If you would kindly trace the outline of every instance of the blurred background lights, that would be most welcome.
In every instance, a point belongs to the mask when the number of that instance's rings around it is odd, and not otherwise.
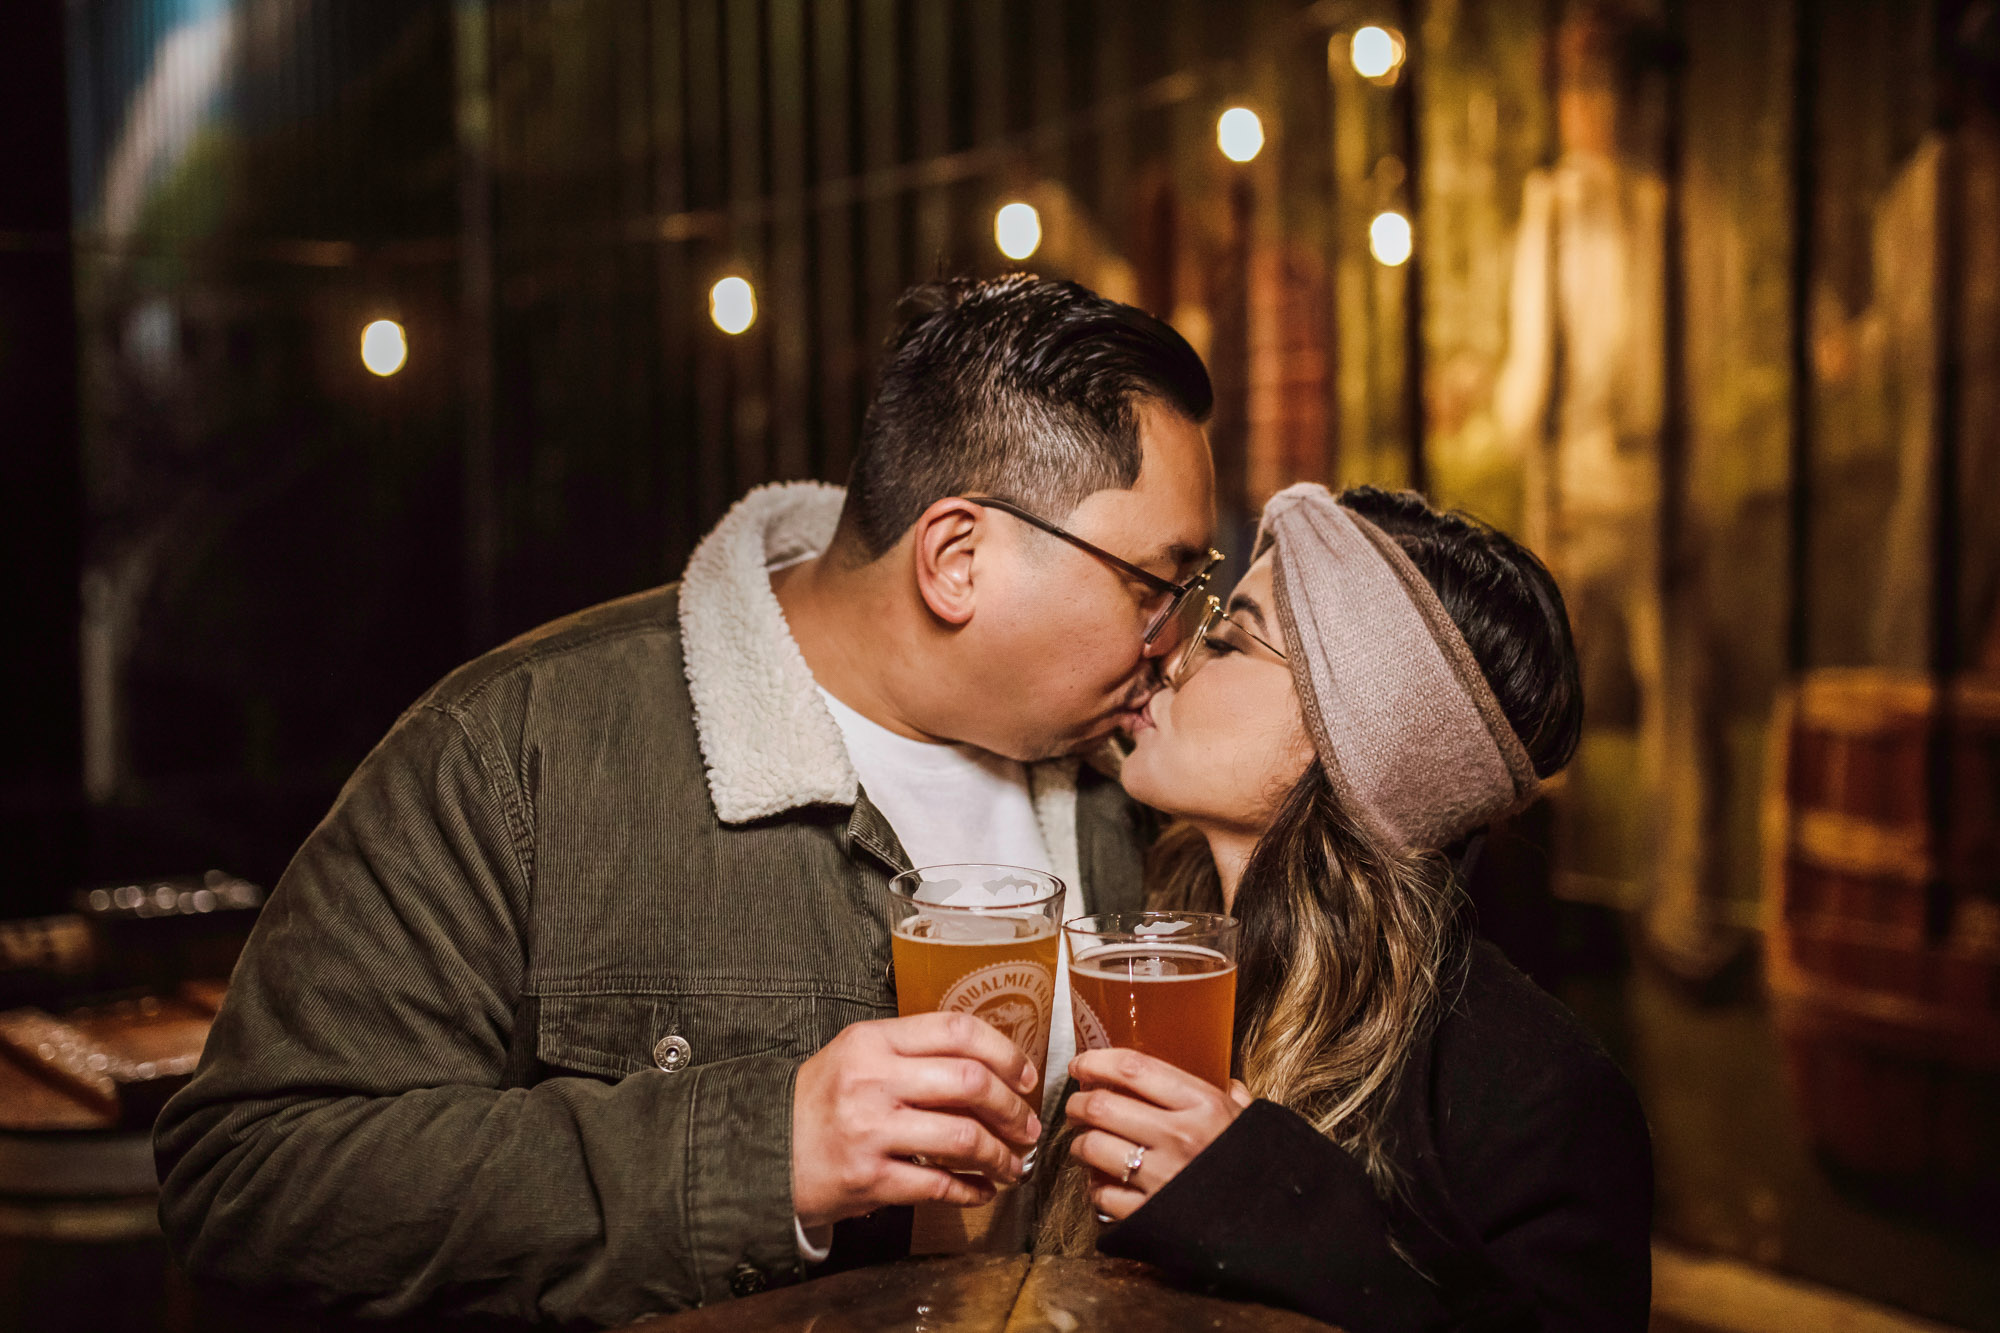
[[[1263,127],[1257,114],[1246,107],[1233,107],[1223,112],[1218,122],[1217,133],[1218,144],[1224,155],[1234,162],[1246,163],[1255,158],[1265,143]]]
[[[746,279],[734,275],[722,278],[710,290],[711,318],[718,328],[731,335],[741,334],[751,326],[756,317],[756,301],[753,287]]]
[[[995,219],[995,237],[998,248],[1007,258],[1017,261],[1025,260],[1033,254],[1041,243],[1042,229],[1038,212],[1032,205],[1024,202],[1011,202],[999,209]]]
[[[1386,211],[1376,215],[1370,224],[1370,249],[1373,256],[1384,265],[1393,266],[1401,265],[1409,259],[1413,251],[1413,238],[1411,224],[1401,213]]]
[[[1405,54],[1402,41],[1394,33],[1380,26],[1368,25],[1356,31],[1351,41],[1350,55],[1354,70],[1365,78],[1381,78],[1394,72],[1401,64]]]
[[[406,363],[408,351],[407,339],[403,327],[392,319],[378,319],[366,325],[361,337],[361,358],[365,367],[376,376],[386,377],[397,373]]]

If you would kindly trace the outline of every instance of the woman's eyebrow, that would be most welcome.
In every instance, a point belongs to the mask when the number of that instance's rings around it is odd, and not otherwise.
[[[1268,635],[1270,631],[1264,614],[1259,604],[1247,594],[1239,592],[1233,594],[1226,609],[1227,614],[1234,615],[1239,609],[1248,613],[1261,631]]]

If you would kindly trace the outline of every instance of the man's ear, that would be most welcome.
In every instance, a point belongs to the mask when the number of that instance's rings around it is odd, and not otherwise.
[[[913,560],[917,591],[931,612],[948,625],[961,626],[972,618],[974,606],[974,557],[981,540],[986,510],[970,501],[949,496],[932,504],[918,519],[913,528]]]

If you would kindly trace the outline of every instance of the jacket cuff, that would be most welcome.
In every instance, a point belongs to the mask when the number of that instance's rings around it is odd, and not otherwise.
[[[1230,1127],[1130,1217],[1102,1232],[1097,1246],[1108,1255],[1145,1261],[1198,1284],[1307,1313],[1360,1332],[1433,1327],[1445,1314],[1439,1287],[1409,1266],[1391,1246],[1392,1218],[1360,1164],[1296,1113],[1262,1099],[1245,1110]]]
[[[686,1150],[686,1213],[692,1263],[703,1303],[750,1294],[803,1277],[792,1191],[792,1108],[798,1061],[774,1056],[751,1056],[696,1068]]]

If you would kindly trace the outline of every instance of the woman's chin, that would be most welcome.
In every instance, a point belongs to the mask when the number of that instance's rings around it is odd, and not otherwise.
[[[1133,746],[1121,765],[1120,779],[1127,792],[1134,800],[1164,813],[1172,814],[1179,803],[1173,800],[1175,785],[1170,780],[1171,766],[1165,762],[1167,749],[1157,728],[1149,726],[1140,730],[1133,740]]]

